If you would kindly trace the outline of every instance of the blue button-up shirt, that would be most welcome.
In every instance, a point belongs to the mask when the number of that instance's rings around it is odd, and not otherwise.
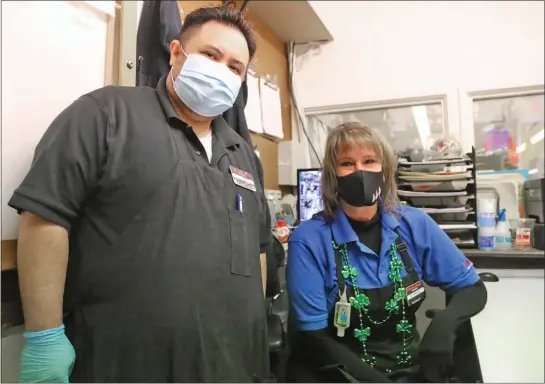
[[[356,282],[359,287],[365,289],[381,288],[391,284],[388,277],[390,260],[389,250],[397,238],[396,229],[405,244],[419,278],[431,286],[437,286],[447,292],[474,284],[480,279],[472,264],[450,239],[426,213],[419,209],[411,207],[399,207],[399,216],[385,212],[380,206],[382,242],[379,256],[360,241],[341,208],[337,210],[333,221],[328,224],[320,214],[302,223],[294,232],[289,241],[287,272],[287,286],[291,303],[291,316],[299,330],[309,331],[323,329],[328,325],[328,315],[333,308],[338,292],[334,251],[332,247],[332,239],[338,244],[348,244],[348,256],[351,263],[358,271]],[[407,276],[406,270],[401,270],[401,277]]]

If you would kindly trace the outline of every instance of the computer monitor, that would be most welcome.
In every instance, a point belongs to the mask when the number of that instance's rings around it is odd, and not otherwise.
[[[313,215],[323,210],[321,179],[322,170],[319,168],[312,168],[308,169],[297,169],[297,213],[299,222],[302,222],[306,220],[311,219]]]

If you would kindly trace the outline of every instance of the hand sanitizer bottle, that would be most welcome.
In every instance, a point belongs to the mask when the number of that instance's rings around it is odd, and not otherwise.
[[[495,246],[496,250],[510,250],[512,246],[511,241],[511,233],[509,225],[506,219],[506,209],[499,209],[498,220],[496,228]]]

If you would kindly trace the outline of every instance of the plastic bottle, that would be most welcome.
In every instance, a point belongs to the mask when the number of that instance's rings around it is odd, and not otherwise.
[[[478,247],[482,250],[493,250],[495,245],[496,222],[495,218],[496,214],[496,201],[493,199],[479,199],[478,204],[478,215],[477,219],[478,231]]]
[[[276,228],[275,232],[277,237],[280,241],[282,243],[287,243],[289,238],[290,231],[285,220],[278,220],[276,224]]]
[[[510,250],[512,246],[511,239],[511,233],[509,224],[506,219],[506,209],[500,209],[498,215],[498,222],[496,227],[495,240],[495,249],[500,250]]]

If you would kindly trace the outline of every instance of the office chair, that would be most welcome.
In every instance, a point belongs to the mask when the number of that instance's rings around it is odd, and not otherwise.
[[[286,346],[286,336],[287,330],[286,330],[288,314],[288,306],[287,293],[282,289],[280,292],[273,297],[269,304],[268,309],[267,321],[268,325],[268,330],[269,350],[271,354],[281,351]]]
[[[289,309],[289,305],[287,291],[285,285],[285,277],[280,275],[285,273],[286,257],[284,247],[276,237],[273,237],[273,241],[267,251],[267,285],[266,294],[268,302],[267,309],[268,345],[269,347],[271,372],[278,376],[278,368],[287,343],[287,321]]]

